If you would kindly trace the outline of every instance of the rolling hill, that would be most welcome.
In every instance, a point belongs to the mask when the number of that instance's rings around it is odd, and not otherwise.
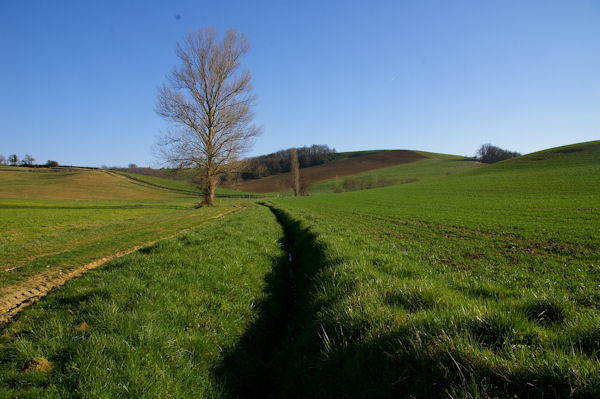
[[[60,169],[48,169],[26,168],[0,168],[0,198],[5,199],[67,200],[119,200],[166,199],[183,196],[182,193],[134,181],[118,174],[101,170],[96,170],[76,168],[66,170]]]
[[[292,246],[299,298],[295,340],[284,349],[294,360],[280,364],[278,396],[291,391],[295,397],[598,397],[600,393],[600,339],[600,296],[598,292],[598,262],[600,251],[600,140],[547,150],[438,179],[363,191],[276,200],[270,203],[281,220]]]
[[[359,191],[334,193],[297,198],[273,198],[245,202],[242,207],[230,202],[215,208],[192,209],[190,196],[167,200],[95,201],[0,200],[1,248],[25,276],[44,270],[50,264],[60,267],[137,240],[168,236],[184,229],[192,229],[177,238],[167,239],[117,260],[65,286],[24,312],[2,330],[0,365],[0,394],[6,396],[68,396],[71,392],[118,396],[278,397],[423,397],[442,398],[559,397],[592,398],[600,396],[600,306],[598,262],[600,250],[600,140],[551,149],[482,167],[458,157],[421,153],[421,160],[366,172],[355,179],[382,175],[420,179],[412,183]],[[3,282],[19,281],[15,270],[0,274]],[[215,219],[226,210],[231,217]]]
[[[382,151],[366,152],[357,156],[344,157],[343,154],[338,160],[326,163],[321,165],[303,168],[300,173],[303,184],[310,185],[317,182],[360,173],[372,170],[403,164],[407,164],[420,161],[428,158],[424,155],[415,151],[399,150],[391,150],[389,151]],[[228,186],[228,187],[250,192],[265,193],[285,191],[289,189],[292,174],[288,172],[259,179],[241,181],[235,186]]]

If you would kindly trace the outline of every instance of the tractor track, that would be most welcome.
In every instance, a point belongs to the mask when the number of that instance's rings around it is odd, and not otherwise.
[[[95,260],[89,263],[65,272],[59,271],[57,276],[55,271],[38,274],[15,286],[8,289],[11,291],[5,294],[0,297],[0,326],[5,324],[26,307],[38,301],[52,291],[73,279],[81,276],[87,272],[101,266],[109,261],[132,253],[142,248],[150,246],[157,242],[165,239],[169,239],[184,233],[197,227],[197,225],[177,232],[177,233],[130,248]],[[248,208],[247,206],[241,206],[207,218],[199,223],[200,224],[230,215],[241,212]]]

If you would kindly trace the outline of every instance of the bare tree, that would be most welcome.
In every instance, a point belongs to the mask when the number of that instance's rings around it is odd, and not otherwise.
[[[9,164],[13,166],[17,166],[19,159],[17,155],[15,154],[11,154],[10,156],[9,154],[8,160]]]
[[[6,163],[6,158],[2,155],[0,155],[0,165],[5,165]]]
[[[291,148],[289,151],[290,161],[290,166],[292,178],[292,186],[294,193],[296,197],[300,195],[300,180],[299,163],[298,156],[297,152],[295,148]]]
[[[34,158],[28,154],[27,153],[21,162],[22,167],[23,166],[33,166],[35,161],[35,158]]]
[[[512,158],[517,157],[521,155],[520,153],[506,150],[493,145],[489,143],[485,143],[479,148],[476,153],[476,157],[480,162],[487,163],[493,163]]]
[[[252,109],[255,99],[252,90],[251,76],[248,70],[241,70],[241,60],[248,52],[250,47],[246,37],[235,30],[228,30],[220,42],[216,30],[209,28],[189,33],[183,41],[177,44],[176,54],[182,63],[169,76],[168,83],[159,90],[156,112],[171,122],[172,128],[160,139],[159,146],[162,157],[169,163],[180,168],[189,167],[194,168],[199,174],[195,180],[203,190],[205,205],[214,205],[214,193],[220,177],[229,172],[237,165],[241,154],[248,150],[252,144],[254,137],[260,134],[261,129],[252,123],[254,116]]]

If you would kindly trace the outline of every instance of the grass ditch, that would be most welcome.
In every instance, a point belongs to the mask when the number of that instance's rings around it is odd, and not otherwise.
[[[596,397],[600,392],[599,382],[597,313],[578,307],[559,290],[547,290],[544,295],[514,292],[499,284],[442,271],[424,260],[390,251],[389,244],[369,235],[357,239],[357,231],[345,226],[336,226],[334,219],[278,203],[270,206],[282,225],[296,263],[297,291],[292,319],[294,327],[271,361],[271,381],[275,381],[270,397],[473,397]],[[453,282],[467,284],[476,295],[467,296],[454,288]],[[375,260],[368,249],[378,246],[381,254]]]
[[[242,397],[246,398],[287,397],[294,396],[299,381],[308,376],[292,366],[296,360],[302,358],[304,354],[296,352],[298,348],[306,348],[306,344],[298,345],[299,341],[303,342],[308,338],[304,331],[311,331],[315,325],[316,317],[307,306],[310,302],[314,278],[324,263],[324,254],[316,244],[315,235],[308,230],[302,228],[300,223],[292,219],[284,212],[267,203],[261,203],[270,210],[283,229],[283,237],[278,241],[287,254],[279,259],[266,280],[264,300],[257,305],[260,316],[243,335],[235,347],[225,355],[222,365],[214,370],[214,378],[226,386],[227,397],[233,398]]]

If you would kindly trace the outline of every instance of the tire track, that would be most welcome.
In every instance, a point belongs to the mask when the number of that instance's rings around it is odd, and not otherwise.
[[[63,285],[70,280],[79,277],[89,271],[99,267],[109,261],[132,253],[142,248],[152,245],[157,242],[165,239],[169,239],[184,233],[197,227],[198,225],[182,230],[174,234],[155,240],[100,258],[89,263],[66,272],[59,271],[58,276],[47,273],[43,273],[33,276],[24,282],[16,286],[10,288],[10,292],[0,297],[0,326],[6,323],[23,309],[39,300],[55,289]],[[225,212],[209,217],[198,224],[200,224],[229,215],[242,212],[249,207],[243,206],[234,208]]]

